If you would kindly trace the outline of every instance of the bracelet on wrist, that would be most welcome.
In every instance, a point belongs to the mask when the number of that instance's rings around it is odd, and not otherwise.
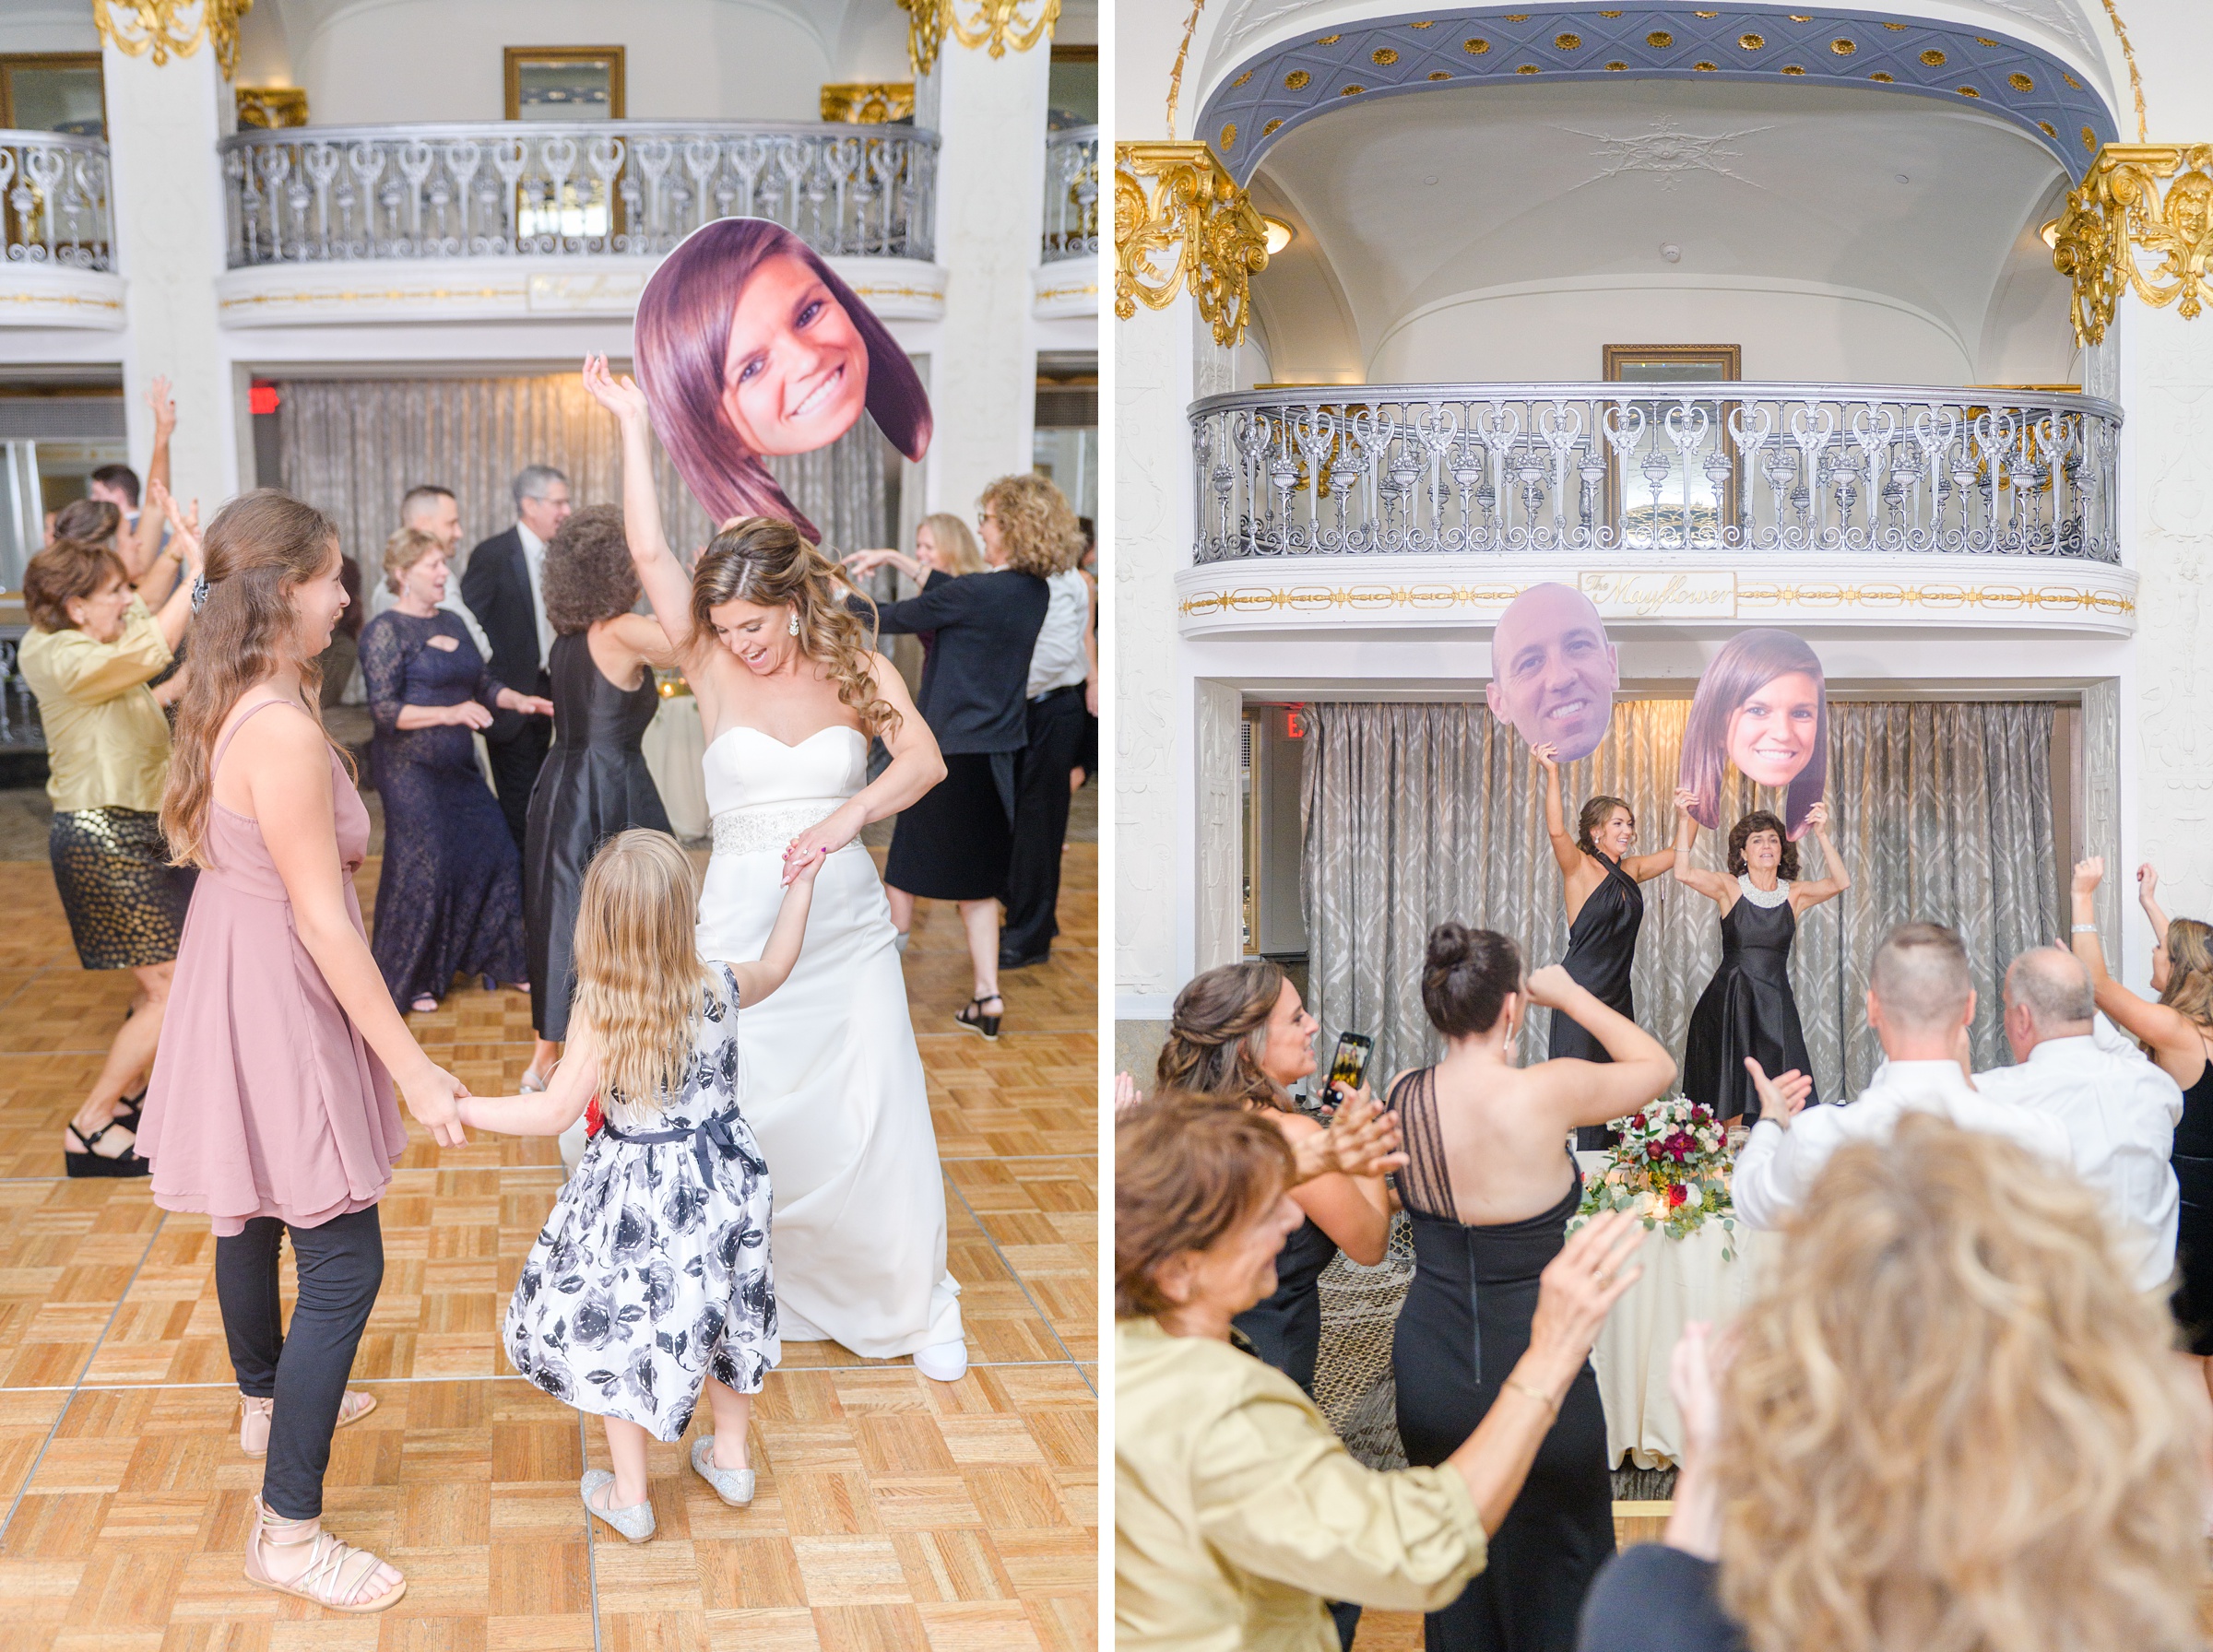
[[[2077,934],[2097,934],[2099,930],[2099,926],[2093,923],[2077,923],[2072,926],[2071,933]]]
[[[1504,1381],[1503,1386],[1519,1391],[1533,1398],[1545,1407],[1549,1413],[1556,1417],[1559,1408],[1558,1403],[1544,1391],[1533,1385],[1509,1375]]]

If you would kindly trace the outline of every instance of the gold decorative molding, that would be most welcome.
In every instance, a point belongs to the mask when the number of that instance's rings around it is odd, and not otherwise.
[[[2131,84],[2137,126],[2137,138],[2139,145],[2148,142],[2148,124],[2146,106],[2138,66],[2125,29],[2113,0],[2102,0],[2102,4],[2122,50]]]
[[[931,72],[947,37],[971,49],[984,47],[993,58],[1004,56],[1009,49],[1025,53],[1049,38],[1060,14],[1061,0],[896,0],[909,17],[909,64],[918,79]]]
[[[822,85],[820,89],[820,117],[824,123],[879,124],[912,119],[915,110],[915,88],[912,81],[904,83],[841,83]]]
[[[2077,186],[2067,194],[2065,212],[2050,227],[2055,269],[2072,279],[2071,316],[2078,343],[2091,346],[2102,340],[2122,291],[2133,289],[2144,302],[2159,309],[2174,302],[2184,319],[2196,318],[2204,305],[2207,259],[2213,255],[2213,146],[2104,146]]]
[[[307,92],[300,88],[237,88],[234,92],[237,124],[240,128],[281,129],[306,126],[310,122]]]
[[[1141,300],[1150,309],[1162,310],[1188,287],[1218,343],[1226,348],[1241,341],[1250,313],[1249,277],[1267,267],[1265,230],[1260,215],[1206,144],[1184,142],[1121,142],[1115,147],[1116,315],[1129,320]],[[1174,261],[1165,267],[1157,261],[1172,249]]]
[[[1911,584],[1876,581],[1863,584],[1820,581],[1789,584],[1738,581],[1734,617],[1774,609],[1919,608],[1944,611],[1973,608],[1996,613],[2030,611],[2125,619],[2136,613],[2136,602],[2116,591],[2065,585]],[[1373,612],[1395,609],[1500,611],[1528,587],[1517,584],[1477,586],[1438,584],[1409,585],[1241,587],[1200,593],[1179,601],[1178,613],[1188,619],[1275,612],[1315,614],[1333,611]]]
[[[1180,84],[1188,53],[1205,0],[1193,0],[1173,65],[1166,103],[1166,136],[1172,141],[1176,135],[1176,118],[1180,91]]]
[[[220,74],[227,81],[235,76],[239,19],[252,8],[253,0],[92,0],[93,19],[103,41],[126,55],[138,56],[150,53],[154,65],[165,65],[171,53],[189,58],[204,41],[211,42]]]

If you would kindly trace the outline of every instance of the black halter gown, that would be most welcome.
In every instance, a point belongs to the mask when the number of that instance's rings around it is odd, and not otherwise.
[[[1711,1108],[1724,1122],[1742,1115],[1747,1127],[1758,1121],[1761,1104],[1744,1059],[1752,1056],[1770,1077],[1793,1069],[1811,1075],[1811,1065],[1787,967],[1796,923],[1789,902],[1763,907],[1742,893],[1721,921],[1723,950],[1720,966],[1695,1007],[1689,1026],[1683,1072],[1685,1096]],[[1819,1096],[1809,1092],[1806,1105],[1816,1104]]]
[[[2182,1283],[2172,1302],[2175,1316],[2190,1341],[2192,1353],[2213,1356],[2213,1057],[2183,1094],[2183,1115],[2173,1134],[2172,1165],[2179,1184],[2180,1208],[2178,1256]]]
[[[1585,901],[1570,926],[1568,950],[1561,963],[1572,978],[1607,1006],[1634,1021],[1632,965],[1644,908],[1640,889],[1618,863],[1595,851],[1586,851],[1606,868],[1606,876]],[[1612,1059],[1596,1038],[1564,1012],[1553,1011],[1547,1057],[1573,1057],[1600,1062]],[[1599,1150],[1610,1146],[1615,1134],[1605,1126],[1578,1127],[1576,1147],[1584,1150]]]
[[[1464,1442],[1485,1416],[1528,1344],[1542,1270],[1559,1252],[1581,1196],[1580,1177],[1570,1161],[1571,1182],[1558,1204],[1538,1216],[1509,1223],[1465,1227],[1458,1220],[1438,1121],[1434,1068],[1409,1074],[1392,1092],[1410,1163],[1395,1175],[1412,1229],[1416,1269],[1393,1334],[1397,1422],[1408,1460],[1416,1467],[1439,1465]],[[1426,1617],[1426,1652],[1568,1652],[1575,1644],[1578,1615],[1591,1582],[1615,1548],[1604,1413],[1594,1373],[1587,1362],[1573,1381],[1509,1513],[1489,1543],[1488,1564],[1451,1606]]]

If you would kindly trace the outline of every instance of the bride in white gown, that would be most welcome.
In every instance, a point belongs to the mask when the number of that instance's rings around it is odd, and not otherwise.
[[[886,895],[858,831],[922,796],[946,772],[934,739],[889,660],[871,650],[834,565],[775,518],[743,518],[716,536],[690,576],[666,545],[655,496],[646,398],[628,376],[617,383],[599,356],[585,363],[586,387],[621,421],[626,536],[647,598],[683,662],[707,732],[705,786],[715,831],[697,930],[703,956],[743,959],[760,955],[794,863],[823,853],[801,956],[784,988],[747,1014],[740,1103],[769,1165],[774,1198],[771,1243],[781,1336],[787,1340],[834,1339],[867,1358],[910,1355],[926,1376],[956,1381],[967,1364],[955,1282],[948,1273],[944,1188]],[[873,784],[865,775],[870,734],[882,737],[893,761]]]

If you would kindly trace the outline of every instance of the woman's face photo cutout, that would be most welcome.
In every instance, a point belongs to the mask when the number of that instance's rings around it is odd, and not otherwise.
[[[1725,772],[1733,766],[1757,786],[1786,791],[1782,814],[1793,841],[1802,836],[1807,813],[1825,795],[1827,760],[1827,718],[1824,672],[1812,649],[1795,634],[1771,628],[1742,631],[1723,645],[1701,675],[1686,725],[1678,785],[1692,795],[1688,811],[1703,827],[1718,828]]]
[[[917,461],[927,450],[932,425],[927,396],[905,350],[849,287],[798,236],[767,219],[727,218],[695,230],[660,264],[641,296],[634,331],[633,363],[658,435],[680,473],[712,520],[763,514],[789,521],[811,540],[820,541],[816,527],[787,500],[764,461],[826,448],[854,428],[865,408],[900,453]]]
[[[1522,590],[1500,616],[1492,639],[1493,677],[1485,692],[1493,715],[1512,725],[1530,746],[1553,745],[1557,761],[1567,764],[1591,755],[1606,735],[1618,678],[1617,656],[1596,608],[1579,590],[1560,583],[1544,583]]]

